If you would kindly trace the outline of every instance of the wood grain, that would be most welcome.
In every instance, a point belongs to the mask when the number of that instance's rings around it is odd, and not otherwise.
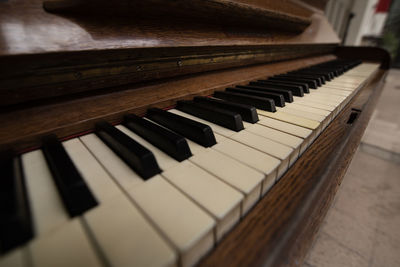
[[[313,144],[270,191],[217,247],[213,252],[198,265],[200,266],[301,266],[305,256],[331,203],[360,140],[379,96],[385,71],[380,70],[317,139]],[[362,106],[362,111],[360,116],[352,126],[347,123],[353,105]]]

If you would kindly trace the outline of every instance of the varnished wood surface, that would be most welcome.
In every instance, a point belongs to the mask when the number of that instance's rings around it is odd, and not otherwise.
[[[208,24],[219,25],[226,25],[252,28],[272,29],[291,32],[302,32],[310,23],[309,16],[299,16],[289,12],[294,9],[297,10],[305,10],[305,9],[293,3],[287,1],[280,4],[284,6],[289,6],[288,12],[281,12],[282,8],[278,6],[274,9],[268,7],[267,5],[259,6],[257,2],[250,5],[244,1],[216,0],[193,0],[189,1],[181,0],[168,1],[160,0],[148,0],[144,1],[132,0],[116,0],[112,1],[104,0],[52,0],[43,2],[44,9],[49,12],[75,14],[79,14],[86,17],[95,14],[103,16],[111,15],[124,16],[129,19],[133,17],[145,17],[153,19],[163,18],[166,21],[178,18],[182,19],[204,21]]]
[[[385,70],[380,70],[336,118],[272,189],[230,233],[221,242],[212,253],[201,262],[198,266],[301,266],[305,256],[331,203],[354,153],[357,148],[381,91]],[[358,119],[351,125],[346,124],[353,107],[359,107],[362,111]]]
[[[156,47],[171,47],[245,45],[298,44],[316,44],[339,43],[338,39],[325,18],[320,14],[315,14],[310,17],[311,25],[301,34],[286,33],[281,31],[271,31],[271,29],[257,29],[234,27],[229,27],[222,25],[207,25],[207,17],[200,21],[183,22],[178,20],[157,21],[152,18],[148,20],[144,19],[138,20],[114,17],[106,17],[94,18],[86,16],[80,17],[69,15],[60,15],[48,13],[43,10],[41,0],[24,1],[20,0],[12,0],[0,3],[0,56],[24,54],[31,54],[55,52],[99,50]],[[284,6],[288,6],[291,1],[279,1]],[[290,9],[301,10],[305,8],[297,7]],[[305,11],[298,11],[298,13],[308,13]]]
[[[92,130],[95,123],[100,119],[105,119],[111,122],[119,122],[123,115],[129,112],[141,115],[150,107],[167,107],[174,104],[179,99],[189,99],[198,94],[207,95],[216,90],[221,90],[229,86],[246,83],[252,80],[266,77],[334,59],[334,55],[325,55],[270,64],[259,65],[205,73],[166,80],[154,84],[127,86],[121,88],[102,91],[87,95],[77,95],[57,100],[52,103],[46,102],[40,105],[35,105],[30,107],[26,105],[18,106],[14,109],[6,111],[0,113],[0,123],[2,127],[0,133],[0,150],[10,147],[19,150],[39,145],[39,137],[45,134],[54,133],[61,138],[81,132]]]

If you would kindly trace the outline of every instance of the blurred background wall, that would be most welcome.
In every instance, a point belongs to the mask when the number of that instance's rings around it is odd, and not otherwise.
[[[400,67],[400,15],[400,0],[330,0],[326,6],[325,12],[328,19],[342,41],[343,44],[349,46],[357,46],[361,45],[368,46],[377,46],[385,48],[391,54],[393,61],[393,67]]]

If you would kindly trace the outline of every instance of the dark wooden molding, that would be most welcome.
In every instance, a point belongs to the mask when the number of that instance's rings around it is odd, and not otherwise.
[[[312,22],[309,18],[281,12],[276,10],[262,8],[244,3],[225,0],[193,0],[189,1],[181,0],[168,1],[156,0],[139,1],[131,0],[120,0],[116,1],[98,0],[62,0],[60,1],[45,1],[43,5],[46,11],[60,13],[70,13],[94,16],[93,14],[98,15],[136,17],[144,15],[151,18],[175,19],[177,18],[181,19],[200,20],[207,23],[221,25],[228,25],[246,27],[258,27],[293,32],[301,32]]]
[[[68,95],[128,84],[173,77],[207,71],[292,59],[314,55],[331,53],[337,45],[297,45],[245,46],[190,47],[131,49],[53,53],[0,57],[0,108],[12,105],[53,98]]]
[[[323,219],[328,210],[361,139],[363,133],[367,125],[382,88],[382,81],[385,75],[385,70],[379,70],[327,128],[271,190],[230,233],[218,245],[198,266],[212,266],[301,266]],[[362,107],[361,114],[353,125],[346,124],[353,106]]]

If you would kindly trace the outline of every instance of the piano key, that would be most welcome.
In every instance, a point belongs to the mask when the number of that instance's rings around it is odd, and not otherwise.
[[[262,183],[265,177],[264,174],[256,170],[213,149],[207,149],[207,150],[191,158],[190,161],[204,169],[233,187],[245,195],[242,205],[242,216],[249,211],[249,210],[258,200],[261,195]],[[222,162],[223,167],[220,166]]]
[[[154,157],[152,152],[130,138],[125,134],[106,122],[103,121],[96,124],[96,135],[114,151],[121,159],[144,179],[148,179],[157,174],[161,172],[157,162]]]
[[[95,209],[90,211],[83,216],[95,241],[109,266],[176,266],[177,256],[175,252],[152,226],[143,216],[139,210],[128,199],[125,195],[121,195]]]
[[[310,93],[309,87],[307,83],[305,82],[297,81],[293,81],[273,76],[274,77],[268,77],[268,80],[258,80],[264,82],[264,81],[269,82],[271,82],[279,84],[284,84],[288,85],[299,86],[302,88],[303,92],[307,94]]]
[[[178,165],[163,172],[161,175],[178,188],[182,192],[210,214],[214,217],[217,222],[216,229],[216,240],[218,241],[239,221],[241,213],[241,202],[243,199],[243,194],[236,190],[201,168],[188,161],[184,161]]]
[[[258,114],[263,116],[282,121],[296,125],[310,129],[316,132],[316,134],[315,138],[321,131],[322,126],[320,122],[291,114],[279,111],[274,113],[267,112],[260,110],[258,110]]]
[[[154,108],[152,108],[147,111],[147,117],[153,121],[176,132],[197,143],[205,147],[213,146],[216,142],[215,138],[211,129],[208,125],[192,120],[186,118],[163,110]]]
[[[243,128],[242,118],[238,113],[229,111],[214,107],[203,105],[200,103],[196,103],[192,101],[178,101],[177,104],[176,109],[206,120],[210,121],[214,123],[234,131],[241,131]]]
[[[175,247],[180,255],[179,259],[181,267],[193,266],[203,256],[213,248],[214,242],[214,238],[213,229],[216,223],[212,217],[206,213],[199,207],[163,178],[159,174],[140,186],[129,191],[129,194],[142,211],[153,224]]]
[[[316,89],[318,88],[318,86],[317,82],[311,79],[302,78],[287,76],[289,75],[280,75],[272,77],[273,79],[278,80],[292,81],[295,82],[305,83],[307,84],[309,88]]]
[[[179,164],[180,163],[176,160],[172,158],[152,144],[122,125],[117,125],[116,128],[125,134],[130,138],[152,152],[158,163],[164,172],[165,171]]]
[[[284,101],[289,103],[293,102],[293,96],[292,92],[288,89],[278,89],[265,86],[258,86],[254,85],[250,86],[244,86],[238,85],[240,86],[236,86],[236,88],[241,88],[245,89],[258,91],[270,93],[276,93],[281,95],[284,97]]]
[[[150,121],[132,114],[124,115],[124,125],[128,128],[160,149],[170,156],[178,161],[182,161],[192,156],[190,149],[185,139],[181,136],[165,128],[151,122]]]
[[[249,166],[265,174],[266,177],[263,182],[262,189],[263,196],[271,187],[274,183],[277,178],[277,171],[279,164],[280,166],[281,161],[269,155],[238,142],[228,138],[224,138],[224,140],[217,143],[218,144],[211,148],[220,152],[239,161],[244,164]],[[220,136],[217,133],[216,136]]]
[[[62,201],[57,191],[57,189],[50,172],[43,154],[41,150],[36,150],[31,152],[26,153],[21,156],[24,173],[26,180],[27,189],[29,198],[29,202],[31,206],[32,214],[35,236],[39,237],[65,224],[70,219],[64,208]]]
[[[275,129],[270,128],[264,125],[258,124],[257,125],[253,125],[250,127],[246,128],[246,130],[266,138],[270,139],[274,141],[290,147],[294,149],[294,152],[293,152],[296,156],[295,160],[297,160],[300,151],[300,147],[304,140],[300,138],[280,131]],[[294,164],[294,161],[290,162]]]
[[[131,169],[123,160],[119,158],[117,154],[116,154],[94,134],[88,134],[79,138],[82,142],[98,161],[107,171],[113,178],[117,184],[119,184],[122,188],[126,188],[128,189],[139,185],[143,183],[144,181],[140,176],[133,171]]]
[[[117,185],[103,168],[97,160],[85,146],[78,137],[73,139],[69,140],[62,143],[66,151],[79,172],[85,180],[95,197],[101,204],[108,201],[116,196],[120,195],[122,192]]]
[[[288,73],[302,74],[306,74],[318,75],[324,77],[325,81],[326,82],[331,81],[333,79],[333,75],[329,72],[321,72],[304,69],[302,69],[297,71],[291,72]]]
[[[275,106],[275,104],[273,100],[266,98],[254,96],[250,96],[245,94],[221,91],[215,91],[214,93],[214,97],[217,98],[242,104],[251,105],[259,109],[274,112],[276,111]]]
[[[104,266],[96,254],[81,223],[78,219],[74,219],[55,231],[44,237],[40,237],[29,244],[29,248],[31,257],[32,265],[35,266],[58,266],[62,267],[79,266]]]
[[[332,104],[326,102],[320,101],[315,100],[317,99],[312,100],[308,100],[300,98],[298,98],[295,103],[299,105],[305,105],[311,107],[317,108],[328,111],[333,112],[336,110],[336,106]]]
[[[340,90],[332,88],[324,87],[326,88],[321,88],[319,89],[319,93],[327,93],[335,95],[345,96],[346,97],[350,95],[352,93],[344,90]]]
[[[289,123],[282,121],[277,120],[266,117],[264,117],[260,120],[259,124],[262,125],[278,130],[282,132],[287,133],[292,135],[303,139],[304,140],[301,145],[300,148],[300,155],[304,152],[309,145],[311,145],[312,140],[316,138],[316,133],[309,129],[305,128]]]
[[[290,108],[292,107],[288,107],[278,111],[282,112],[287,113],[301,117],[302,117],[316,121],[323,123],[325,121],[326,117],[326,116],[321,115],[306,111],[298,109]]]
[[[206,124],[211,127],[214,133],[215,137],[218,143],[218,139],[215,133],[218,133],[223,136],[228,137],[236,133],[236,132],[223,127],[208,121],[198,118],[194,116],[178,110],[174,109],[171,109],[167,111],[173,113],[175,113],[174,114],[185,117],[189,119],[194,120],[201,123]]]
[[[310,107],[304,105],[300,105],[296,103],[290,103],[288,106],[288,107],[301,110],[307,111],[318,114],[324,116],[329,117],[331,116],[331,112],[323,109],[318,108]]]
[[[270,93],[262,91],[251,90],[240,88],[226,88],[226,91],[229,92],[238,93],[253,96],[264,97],[262,98],[272,99],[276,105],[274,106],[283,107],[285,106],[285,102],[284,98],[282,94]]]
[[[0,227],[0,249],[4,252],[20,245],[32,238],[33,234],[31,213],[25,183],[25,177],[24,177],[20,158],[7,154],[0,162],[0,168],[2,171],[2,178],[0,181],[0,198],[1,202],[0,209],[1,218]]]
[[[312,80],[316,82],[317,86],[323,86],[321,85],[325,84],[325,79],[324,77],[319,75],[295,73],[296,72],[289,72],[291,73],[282,74],[282,76],[285,76],[296,78],[302,78]],[[280,76],[281,76],[281,75],[277,75]]]
[[[198,97],[194,97],[194,101],[208,105],[214,106],[235,112],[239,113],[241,116],[243,121],[245,121],[251,123],[256,123],[258,120],[258,115],[255,108],[253,106],[236,103],[208,97],[204,97],[196,96]]]
[[[251,85],[260,86],[270,87],[280,89],[290,90],[294,96],[304,96],[303,86],[302,88],[302,86],[288,83],[276,81],[263,80],[259,80],[257,81],[248,83]]]
[[[277,176],[279,177],[288,169],[289,165],[297,159],[296,154],[293,149],[288,146],[281,144],[252,133],[243,131],[243,132],[235,134],[231,138],[235,140],[248,146],[270,155],[275,157],[282,161],[278,169]]]
[[[94,207],[98,204],[97,200],[95,198],[66,152],[61,143],[60,143],[55,135],[50,135],[43,138],[43,152],[50,170],[66,209],[71,217],[77,216]]]

